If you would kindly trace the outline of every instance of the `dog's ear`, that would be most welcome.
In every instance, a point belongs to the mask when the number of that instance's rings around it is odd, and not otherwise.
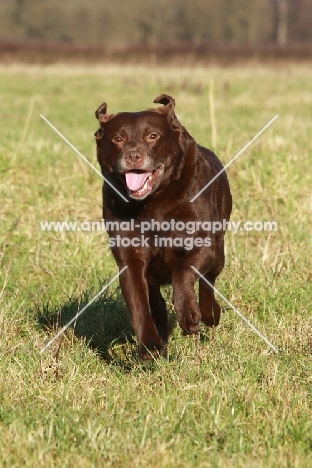
[[[170,96],[165,94],[161,94],[154,99],[154,103],[159,103],[163,104],[163,107],[159,107],[154,111],[167,115],[167,117],[172,129],[180,132],[181,136],[181,141],[183,140],[186,144],[194,142],[193,138],[191,136],[187,131],[181,124],[176,116],[174,111],[175,103],[174,98]]]
[[[95,115],[98,120],[99,120],[99,116],[102,114],[106,114],[107,109],[107,105],[106,103],[102,103],[97,109],[95,112]]]
[[[183,129],[183,128],[175,114],[174,109],[175,105],[175,101],[173,97],[170,96],[165,94],[161,94],[154,99],[154,102],[163,104],[163,107],[158,107],[160,108],[155,109],[156,112],[167,115],[168,120],[173,130],[177,130]]]
[[[165,94],[161,94],[154,99],[154,103],[158,103],[163,104],[163,107],[157,108],[156,110],[161,113],[172,113],[174,112],[175,102],[174,98],[173,98],[170,96]]]
[[[173,97],[170,96],[165,94],[161,94],[154,99],[154,103],[159,103],[163,104],[163,107],[156,108],[155,111],[159,113],[167,115],[167,117],[173,129],[182,127],[176,116],[174,110],[175,105],[175,101]]]
[[[106,122],[113,118],[115,114],[108,114],[106,113],[107,109],[107,105],[106,103],[102,103],[95,112],[95,115],[101,124]]]

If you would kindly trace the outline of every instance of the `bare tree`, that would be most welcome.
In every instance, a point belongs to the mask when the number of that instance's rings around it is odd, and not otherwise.
[[[274,0],[276,1],[277,11],[277,22],[276,39],[277,43],[282,45],[286,44],[288,37],[288,16],[289,10],[292,0]]]
[[[0,0],[0,40],[19,40],[28,39],[109,44],[117,44],[141,42],[146,43],[182,40],[195,44],[201,41],[212,41],[255,44],[274,41],[282,45],[292,41],[312,42],[312,0],[156,0],[132,0],[130,5],[129,0],[116,0],[112,1],[92,0]]]

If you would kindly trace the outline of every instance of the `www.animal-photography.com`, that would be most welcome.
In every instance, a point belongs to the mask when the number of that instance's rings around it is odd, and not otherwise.
[[[0,373],[0,423],[1,431],[0,466],[21,467],[186,467],[303,468],[312,466],[312,290],[311,286],[312,142],[312,0],[289,0],[223,1],[179,0],[93,2],[24,0],[0,1],[0,72],[1,114],[0,165],[1,178],[0,235]]]

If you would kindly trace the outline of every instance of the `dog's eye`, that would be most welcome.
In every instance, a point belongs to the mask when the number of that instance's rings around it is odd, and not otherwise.
[[[148,134],[147,140],[155,140],[159,138],[159,135],[157,133],[153,132],[149,135]]]
[[[115,143],[119,143],[123,142],[123,138],[119,135],[117,135],[113,137],[112,141]]]

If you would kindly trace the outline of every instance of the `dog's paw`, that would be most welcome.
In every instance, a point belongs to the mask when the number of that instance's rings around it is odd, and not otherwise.
[[[202,316],[202,320],[205,325],[209,327],[217,326],[219,324],[220,320],[221,312],[221,308],[217,301],[215,301],[215,302],[212,309],[211,314],[205,316],[205,315]]]
[[[199,325],[201,318],[201,314],[197,311],[191,312],[185,313],[180,317],[179,322],[184,334],[187,335],[191,334],[195,334],[199,332]]]
[[[165,354],[165,348],[162,342],[157,342],[159,343],[147,343],[149,344],[140,343],[139,348],[139,356],[142,361],[153,361],[151,360],[157,359]]]

